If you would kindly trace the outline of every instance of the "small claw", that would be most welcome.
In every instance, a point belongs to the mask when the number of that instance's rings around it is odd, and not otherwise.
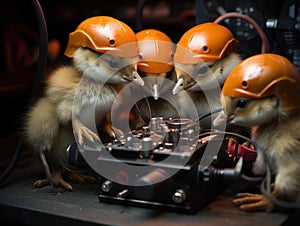
[[[252,197],[258,195],[256,196],[260,196],[260,194],[246,193],[239,193],[235,196],[239,198],[248,197]]]
[[[85,174],[74,172],[76,173],[70,173],[68,176],[69,179],[79,184],[91,183],[91,184],[96,182],[97,180],[94,176],[84,175]]]
[[[62,178],[62,174],[58,171],[54,171],[53,173],[52,171],[53,178],[58,184],[66,190],[71,191],[73,191],[73,189],[71,185]]]
[[[113,125],[106,125],[105,128],[106,133],[110,136],[110,137],[115,138],[122,136],[124,136],[124,132],[121,130],[117,128],[112,126]]]
[[[33,185],[34,187],[39,188],[46,186],[50,184],[50,181],[47,179],[42,179],[40,180],[36,180]]]
[[[272,212],[274,209],[274,205],[270,200],[265,197],[266,198],[254,203],[244,204],[239,207],[241,210],[246,211],[259,211]]]
[[[257,202],[261,200],[262,199],[262,195],[256,194],[252,194],[244,193],[246,194],[241,194],[238,196],[236,197],[239,197],[233,200],[233,204],[239,206],[244,204]]]
[[[61,179],[56,178],[55,184],[53,184],[57,187],[61,186],[63,188],[68,191],[73,191],[73,190],[72,186],[61,178]],[[37,188],[41,188],[46,186],[48,185],[52,185],[48,179],[40,179],[42,180],[38,180],[34,182],[33,186]]]
[[[95,133],[80,122],[81,121],[76,120],[73,122],[74,134],[76,134],[77,139],[78,143],[82,146],[84,145],[84,139],[85,137],[88,141],[95,142],[100,142],[100,139],[96,133]]]
[[[89,141],[93,142],[100,141],[97,135],[89,129],[87,128],[84,130],[83,131],[84,138],[85,136]]]
[[[61,186],[62,187],[66,190],[69,191],[73,191],[73,190],[72,186],[68,183],[64,181],[60,181],[62,182],[59,182]]]
[[[274,204],[268,198],[261,194],[242,193],[238,193],[236,197],[238,198],[234,199],[232,203],[237,206],[239,206],[240,209],[244,211],[259,211],[264,210],[267,212],[272,212],[274,208]]]

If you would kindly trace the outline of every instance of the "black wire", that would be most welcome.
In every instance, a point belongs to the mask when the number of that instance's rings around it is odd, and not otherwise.
[[[37,98],[38,97],[42,79],[47,62],[48,46],[48,35],[47,28],[43,11],[40,4],[38,0],[32,0],[31,2],[33,6],[37,19],[38,23],[38,27],[40,36],[39,51],[39,57],[37,66],[36,75],[33,82],[34,82],[33,85],[29,101],[31,105]],[[10,161],[7,166],[1,174],[0,177],[0,184],[2,184],[7,178],[13,170],[17,162],[24,143],[25,142],[24,137],[21,136],[19,139],[14,152]]]
[[[18,142],[14,152],[10,161],[2,173],[1,172],[0,179],[0,184],[1,184],[5,181],[12,171],[15,166],[17,162],[21,151],[24,143],[24,139],[22,137]]]
[[[36,75],[34,79],[34,84],[32,88],[30,99],[30,104],[31,104],[36,101],[39,95],[39,91],[40,91],[43,78],[45,69],[47,65],[48,49],[48,36],[47,25],[46,23],[44,14],[40,4],[38,0],[31,0],[35,11],[38,23],[38,27],[40,36],[39,51],[39,58],[36,71]]]
[[[135,19],[136,27],[136,32],[137,32],[143,29],[143,21],[142,23],[143,12],[144,6],[146,2],[146,0],[140,0],[137,2],[136,11]]]
[[[197,137],[200,138],[204,136],[213,135],[228,135],[240,138],[246,141],[247,141],[253,145],[255,150],[257,151],[259,147],[257,143],[251,139],[245,136],[232,132],[223,131],[209,129],[205,129],[201,130],[202,133]],[[240,177],[245,180],[252,182],[264,181],[264,177],[250,177],[244,174],[241,174]],[[207,132],[203,133],[204,131],[208,131]]]
[[[271,187],[271,172],[270,167],[267,161],[265,162],[267,170],[266,176],[262,183],[261,184],[261,192],[275,204],[275,205],[286,208],[300,208],[300,203],[283,201],[278,199],[272,194]]]
[[[150,118],[146,118],[146,117],[141,111],[137,103],[134,104],[134,105],[138,112],[138,113],[146,124],[149,124],[150,123],[151,114],[151,110],[149,110],[149,116]],[[147,102],[148,109],[152,109],[150,108],[150,104],[147,98],[145,98],[146,100],[146,104]]]
[[[275,204],[275,205],[280,206],[286,208],[300,208],[300,203],[292,202],[288,202],[277,199],[272,193],[271,190],[271,171],[269,163],[267,158],[265,158],[266,174],[266,175],[261,184],[261,192]],[[230,135],[239,137],[240,138],[244,139],[252,144],[255,148],[255,150],[260,150],[258,144],[249,138],[246,137],[239,134],[234,133],[230,132],[213,131],[213,133],[218,133]],[[243,176],[244,179],[252,181],[253,179]],[[256,178],[259,179],[261,178]]]
[[[300,208],[300,203],[292,202],[288,202],[277,199],[272,193],[271,188],[271,171],[269,163],[267,158],[265,158],[266,174],[267,175],[263,178],[259,177],[255,178],[247,177],[249,176],[242,175],[242,178],[249,181],[255,181],[262,180],[261,187],[261,192],[275,204],[275,205],[280,206],[286,208]],[[239,134],[231,132],[212,130],[212,131],[201,134],[200,133],[200,137],[215,134],[221,134],[235,136],[237,137],[245,140],[252,144],[255,148],[255,150],[260,150],[259,146],[256,142],[249,138]]]
[[[218,109],[207,113],[203,115],[198,118],[198,121],[200,121],[205,118],[211,115],[222,111],[224,109],[220,108],[222,109]]]

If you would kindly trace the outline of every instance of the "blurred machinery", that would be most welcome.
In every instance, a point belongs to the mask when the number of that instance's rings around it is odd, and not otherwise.
[[[277,0],[273,1],[273,0],[262,1],[256,0],[240,0],[236,1],[224,0],[195,0],[196,23],[198,24],[209,21],[213,21],[220,16],[230,12],[236,12],[248,15],[258,23],[265,33],[269,40],[272,53],[278,53],[288,58],[297,68],[300,72],[300,2],[297,0],[287,0],[283,1]],[[256,31],[252,25],[240,18],[228,18],[223,21],[222,24],[230,29],[234,35],[240,42],[240,47],[239,52],[245,57],[260,53],[260,49],[261,41]]]

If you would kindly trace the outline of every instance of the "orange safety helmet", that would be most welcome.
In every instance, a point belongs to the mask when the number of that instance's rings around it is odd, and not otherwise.
[[[164,33],[158,30],[152,29],[146,29],[141,31],[136,34],[139,46],[139,52],[140,50],[139,57],[140,57],[138,65],[138,69],[144,72],[156,74],[168,72],[173,68],[173,57],[175,49],[175,45],[172,41],[171,38]]]
[[[296,68],[289,60],[282,56],[275,54],[261,54],[255,55],[246,59],[236,66],[232,71],[225,82],[222,91],[223,94],[230,97],[239,97],[252,98],[256,99],[274,95],[281,98],[283,103],[283,108],[290,109],[300,108],[300,100],[299,96],[300,92],[300,75]]]
[[[86,47],[100,53],[107,53],[109,50],[109,54],[114,55],[120,57],[134,57],[138,56],[138,46],[135,34],[129,26],[122,22],[114,18],[107,16],[96,16],[87,19],[80,23],[80,24],[74,32],[70,33],[69,38],[68,44],[65,53],[65,55],[69,57],[73,57],[75,51],[80,47]]]
[[[174,57],[174,61],[177,63],[188,64],[197,64],[203,62],[219,60],[231,53],[237,51],[238,41],[234,37],[231,31],[225,27],[216,23],[208,22],[195,26],[187,31],[183,35],[177,44],[177,46]]]

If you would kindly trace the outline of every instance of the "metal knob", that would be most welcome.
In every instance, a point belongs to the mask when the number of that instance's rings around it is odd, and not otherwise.
[[[181,189],[177,189],[173,195],[172,198],[173,201],[178,204],[183,203],[185,201],[186,197],[185,191]]]
[[[151,157],[153,150],[153,142],[151,137],[144,137],[142,140],[142,144],[141,157],[143,157],[147,158]]]
[[[108,180],[107,180],[101,184],[101,190],[104,192],[109,192],[111,190],[112,186],[112,182]]]

